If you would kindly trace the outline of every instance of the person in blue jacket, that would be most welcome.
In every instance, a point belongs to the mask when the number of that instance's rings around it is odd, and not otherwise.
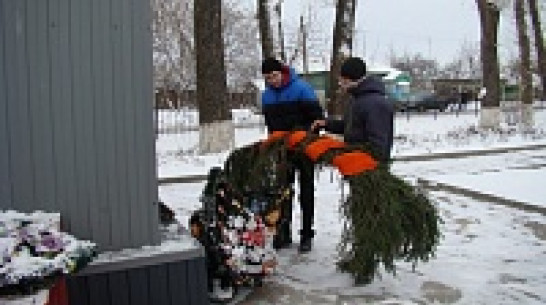
[[[389,161],[390,159],[393,142],[393,138],[394,106],[386,99],[386,92],[384,83],[378,78],[373,76],[368,76],[366,72],[366,63],[360,58],[352,57],[343,62],[341,69],[339,80],[339,87],[350,94],[350,98],[346,101],[344,115],[342,119],[332,118],[316,120],[313,124],[312,129],[324,128],[326,131],[337,134],[343,134],[345,143],[354,144],[368,145],[375,157],[382,161]]]
[[[324,118],[324,112],[312,87],[297,75],[295,71],[274,58],[267,58],[262,63],[262,73],[266,83],[266,88],[262,94],[262,110],[269,133],[276,131],[310,130],[312,123],[316,120]],[[302,226],[300,232],[299,252],[309,252],[312,247],[312,239],[314,235],[313,225],[314,211],[314,166],[311,160],[305,157],[297,158],[291,156],[292,163],[299,174],[300,196],[300,204],[302,212]],[[276,249],[288,246],[292,243],[291,230],[292,209],[290,201],[281,210],[281,226],[274,245]],[[289,182],[293,183],[295,179],[295,171],[291,171]]]

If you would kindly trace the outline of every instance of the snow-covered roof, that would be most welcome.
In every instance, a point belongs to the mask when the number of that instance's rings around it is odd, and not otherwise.
[[[396,79],[399,75],[404,72],[384,64],[373,64],[367,63],[368,71],[374,73],[379,73],[386,74],[385,79],[392,80]],[[329,71],[330,67],[329,63],[322,61],[311,61],[308,65],[308,73]],[[294,69],[299,73],[303,73],[303,64],[299,61],[293,65]]]
[[[403,74],[403,72],[399,70],[392,68],[382,68],[372,67],[368,69],[368,73],[374,73],[383,74],[385,75],[384,79],[387,80],[394,80],[402,74]]]

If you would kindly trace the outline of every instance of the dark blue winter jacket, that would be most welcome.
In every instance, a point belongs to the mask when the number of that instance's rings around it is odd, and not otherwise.
[[[265,122],[269,132],[276,131],[289,131],[297,128],[304,129],[309,129],[314,120],[324,118],[323,110],[312,87],[298,76],[293,69],[286,67],[283,73],[283,83],[281,87],[277,88],[267,86],[265,91],[262,94],[262,111],[265,118]]]
[[[344,135],[344,141],[351,144],[368,144],[379,156],[383,160],[389,160],[393,142],[393,121],[394,111],[393,106],[386,98],[385,91],[385,87],[382,81],[374,77],[367,77],[355,88],[350,89],[351,98],[346,102],[344,116],[342,120],[330,119],[327,120],[326,130],[335,133]]]

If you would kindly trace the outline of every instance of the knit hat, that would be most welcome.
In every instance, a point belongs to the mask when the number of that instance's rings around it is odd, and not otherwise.
[[[274,58],[270,57],[271,58],[266,58],[262,63],[262,74],[268,74],[274,71],[282,71],[283,66],[281,62]]]
[[[360,58],[356,57],[350,57],[344,61],[341,67],[340,75],[351,80],[355,81],[360,79],[366,75],[366,65],[364,61]]]

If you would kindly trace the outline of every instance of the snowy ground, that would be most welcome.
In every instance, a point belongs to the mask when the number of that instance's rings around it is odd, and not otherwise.
[[[448,113],[435,115],[431,113],[419,114],[412,113],[409,118],[404,114],[398,114],[395,121],[395,141],[393,149],[393,157],[398,157],[462,151],[483,150],[495,148],[506,148],[536,145],[546,145],[546,110],[537,110],[535,117],[536,123],[536,129],[534,133],[523,133],[513,126],[504,125],[501,133],[481,132],[476,129],[479,118],[473,111],[458,114]],[[159,134],[157,140],[158,172],[159,178],[186,175],[205,175],[211,166],[222,164],[228,153],[212,155],[197,155],[199,133],[196,129],[178,134]],[[237,147],[245,145],[266,137],[266,130],[262,125],[251,128],[236,128],[235,141]],[[240,112],[250,116],[247,120],[255,122],[259,119],[247,112]]]
[[[317,230],[313,251],[304,255],[298,255],[296,246],[279,252],[280,264],[277,274],[268,279],[264,287],[256,290],[240,304],[250,305],[257,304],[528,304],[546,304],[546,218],[544,213],[533,213],[517,205],[510,207],[471,196],[466,196],[442,190],[431,190],[430,195],[436,204],[444,221],[442,226],[443,238],[434,258],[429,263],[420,263],[414,273],[409,264],[399,263],[397,277],[387,274],[366,286],[355,286],[349,276],[335,270],[336,247],[342,229],[339,208],[341,190],[339,178],[333,170],[317,173],[315,226]],[[512,147],[534,147],[534,149],[463,158],[434,158],[426,161],[394,162],[392,171],[408,180],[424,179],[443,183],[478,192],[488,193],[523,204],[546,207],[546,188],[542,187],[546,179],[546,110],[536,112],[536,131],[530,134],[521,133],[515,127],[506,125],[501,133],[482,133],[475,128],[479,118],[472,111],[458,114],[411,114],[410,119],[403,113],[396,118],[396,139],[394,157],[431,155],[438,153]],[[222,164],[227,154],[200,156],[197,152],[198,131],[188,130],[183,134],[159,134],[157,141],[158,171],[160,178],[192,175],[205,175],[211,166]],[[199,198],[205,182],[160,185],[160,198],[177,212],[177,218],[183,224],[187,224],[190,213],[201,205]],[[265,128],[257,126],[250,128],[236,128],[236,146],[241,146],[265,137]],[[296,200],[294,220],[294,232],[298,230],[301,214]],[[9,304],[33,304],[20,299],[12,300]],[[294,234],[293,239],[297,242],[299,237]],[[258,119],[251,116],[248,122]],[[191,115],[188,120],[196,120]]]
[[[470,196],[464,196],[440,190],[430,191],[430,195],[438,207],[444,222],[442,226],[443,237],[435,258],[427,263],[419,264],[414,272],[409,264],[399,263],[396,277],[388,274],[366,286],[356,287],[348,275],[339,273],[335,268],[336,248],[342,228],[338,210],[341,197],[339,177],[330,169],[317,174],[316,192],[317,202],[315,221],[317,232],[312,253],[299,256],[296,246],[280,251],[280,264],[277,274],[269,279],[264,287],[256,290],[241,304],[546,304],[546,219],[544,214],[531,212],[517,207],[509,207]],[[535,149],[464,158],[444,158],[425,161],[395,162],[392,169],[395,174],[415,181],[419,178],[450,184],[477,192],[489,193],[527,205],[546,206],[546,191],[543,184],[546,179],[546,147]],[[491,148],[545,145],[546,111],[539,111],[536,116],[537,130],[531,134],[523,134],[506,126],[503,133],[487,134],[472,131],[478,119],[473,113],[440,115],[435,118],[433,114],[397,118],[395,156],[402,156],[473,150],[486,150]],[[197,132],[189,132],[182,135],[160,136],[158,142],[159,176],[166,177],[193,174],[205,174],[211,165],[220,165],[226,155],[198,156],[193,149],[197,140]],[[199,199],[203,182],[160,186],[160,198],[175,209],[181,222],[186,224],[190,213],[200,206]],[[237,130],[237,147],[264,137],[265,131],[259,128]],[[301,216],[296,201],[294,226],[296,232]]]
[[[416,272],[412,272],[411,264],[399,263],[397,277],[387,274],[369,286],[355,287],[349,276],[337,272],[334,264],[336,257],[336,245],[342,229],[338,208],[341,197],[340,184],[336,175],[329,172],[318,174],[317,193],[317,211],[315,219],[317,231],[313,252],[299,256],[295,244],[292,248],[279,251],[280,266],[276,275],[268,280],[265,286],[250,296],[243,304],[429,304],[435,302],[445,304],[542,304],[546,301],[546,224],[545,215],[528,213],[517,209],[508,208],[489,202],[482,202],[444,192],[432,192],[431,196],[437,204],[444,222],[442,226],[443,239],[435,257],[430,262],[417,265]],[[202,183],[162,186],[161,191],[164,200],[178,207],[177,212],[181,215],[186,215],[198,206],[198,194],[203,187]],[[298,228],[301,215],[296,206],[293,227]],[[187,221],[186,216],[182,216],[180,221]],[[399,169],[394,169],[398,174],[403,172]]]

